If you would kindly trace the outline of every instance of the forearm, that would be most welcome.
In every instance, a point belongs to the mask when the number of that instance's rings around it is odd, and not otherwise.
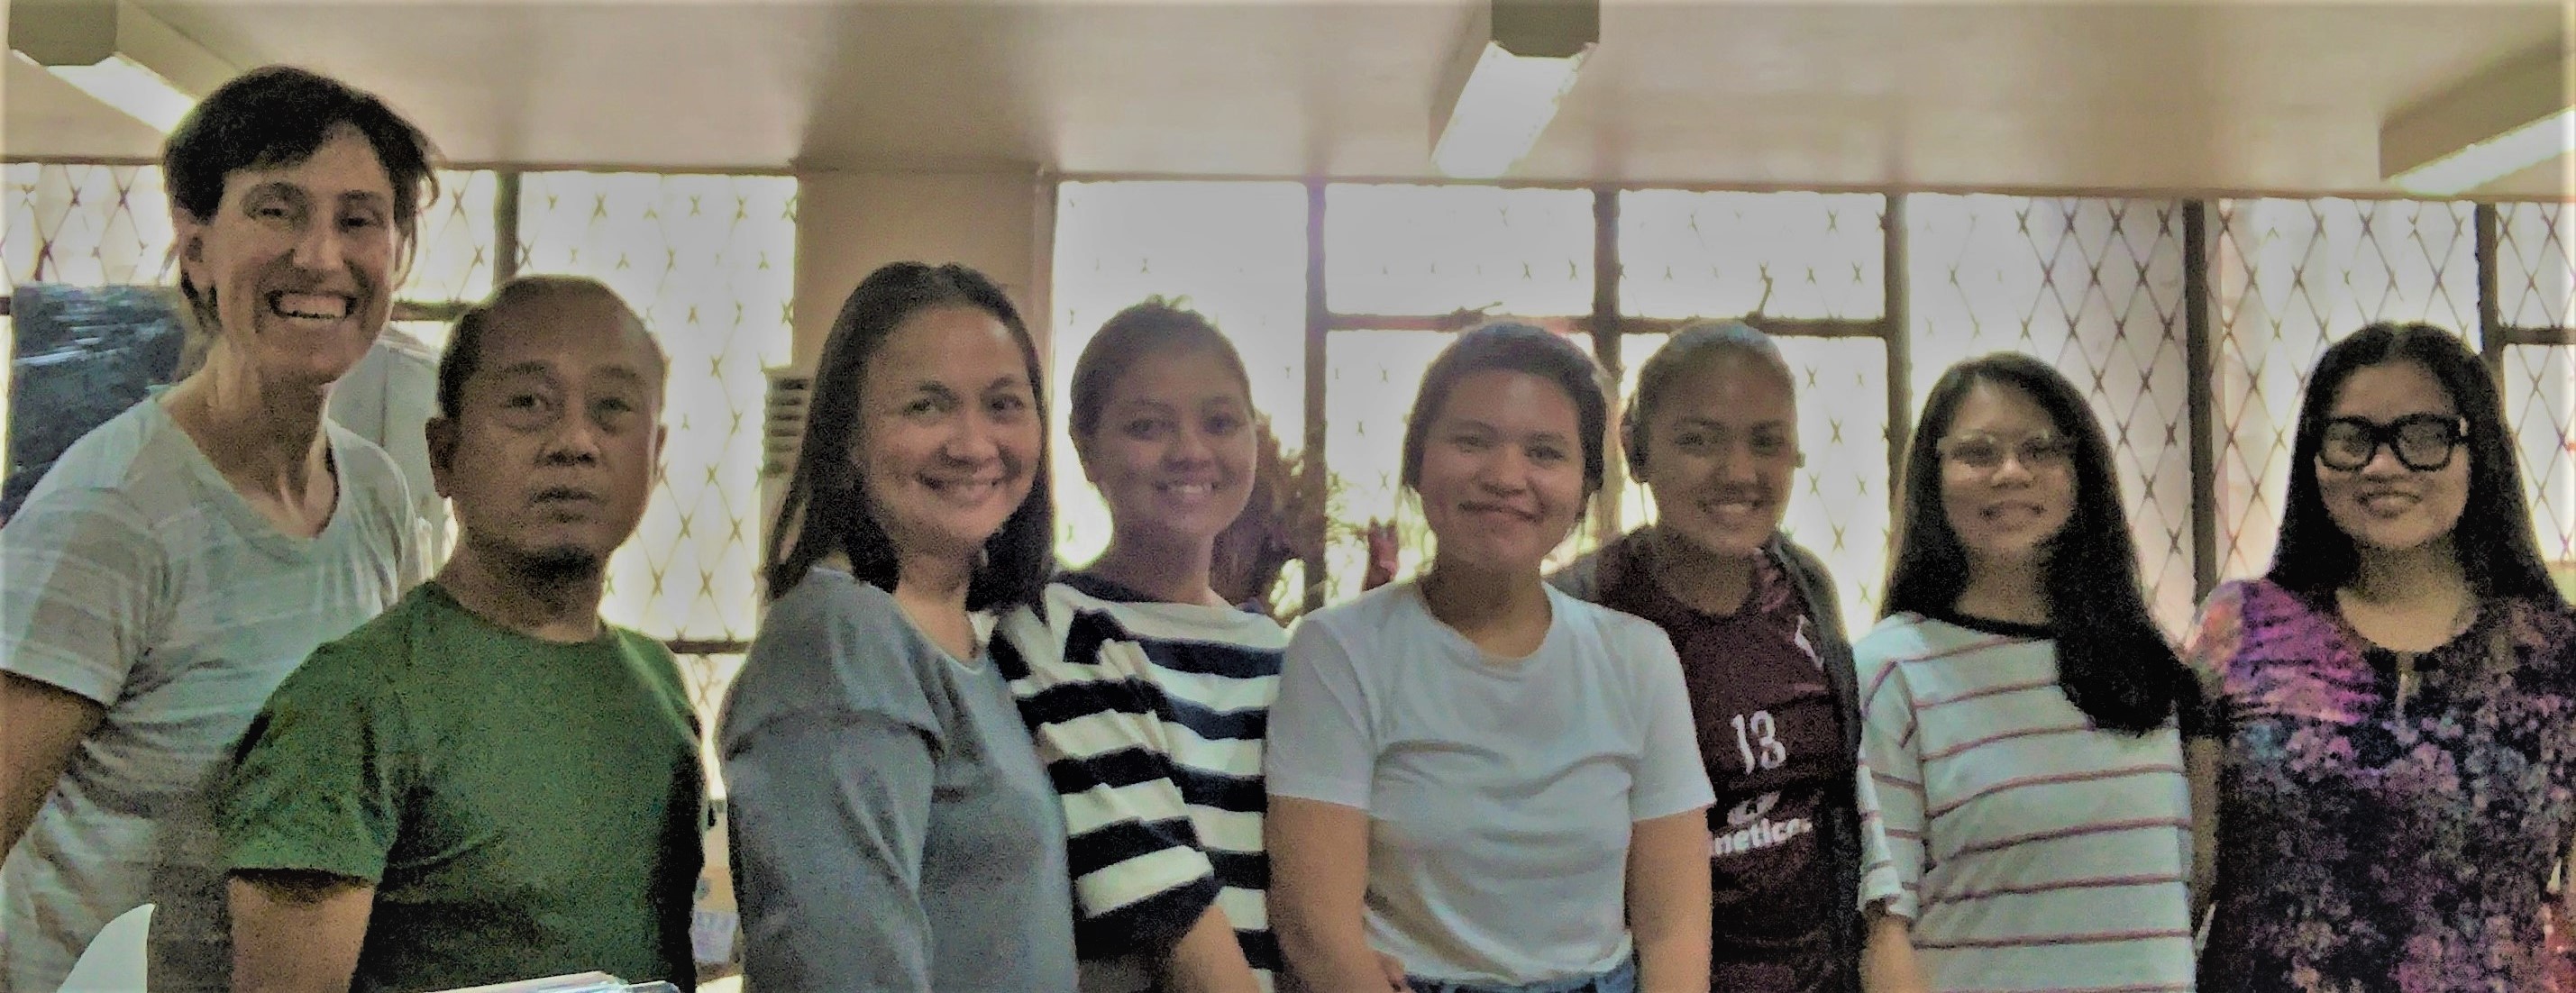
[[[248,877],[236,876],[229,884],[234,958],[233,985],[237,993],[346,993],[353,981],[371,910],[373,888],[362,881],[305,873],[264,873]]]
[[[1274,916],[1273,924],[1288,970],[1303,989],[1336,993],[1390,993],[1393,989],[1377,954],[1368,944],[1360,921],[1356,916],[1347,921],[1305,922],[1295,920],[1299,915],[1292,914],[1285,917]]]
[[[1162,964],[1163,989],[1179,993],[1259,993],[1260,989],[1230,921],[1219,907],[1210,905],[1193,926],[1175,944]]]
[[[1696,993],[1709,989],[1712,921],[1712,884],[1707,860],[1708,836],[1702,811],[1693,811],[1638,824],[1632,844],[1627,915],[1639,966],[1639,989],[1651,993]]]
[[[1695,993],[1710,989],[1711,940],[1706,926],[1695,928],[1666,928],[1659,934],[1641,930],[1635,931],[1636,954],[1639,965],[1639,990],[1643,993]]]
[[[1929,989],[1915,956],[1910,936],[1910,920],[1873,908],[1869,913],[1870,918],[1862,965],[1863,986],[1865,993],[1925,993]]]
[[[2186,771],[2192,815],[2191,866],[2187,887],[2191,918],[2195,931],[2213,900],[2217,871],[2220,825],[2218,770],[2221,760],[2221,744],[2214,739],[2191,739],[2185,743]]]

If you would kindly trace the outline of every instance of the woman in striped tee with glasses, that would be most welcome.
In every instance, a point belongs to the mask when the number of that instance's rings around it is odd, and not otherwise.
[[[2104,434],[2077,391],[2055,370],[2025,355],[1998,353],[1953,366],[1932,389],[1906,461],[1901,529],[1881,624],[1854,646],[1862,697],[1865,837],[1884,847],[1864,875],[1862,898],[1873,916],[1868,968],[1875,990],[2190,990],[2194,976],[2187,888],[2190,819],[2177,720],[2193,711],[2193,683],[2152,621],[2138,584],[2136,556]]]

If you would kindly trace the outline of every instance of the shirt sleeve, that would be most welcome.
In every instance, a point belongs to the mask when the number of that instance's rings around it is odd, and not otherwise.
[[[1014,624],[1028,671],[1011,686],[1064,809],[1077,915],[1077,949],[1084,959],[1108,958],[1136,951],[1167,953],[1216,900],[1220,887],[1175,776],[1171,742],[1174,730],[1161,716],[1171,712],[1141,648],[1092,615],[1056,603],[1066,633],[1060,642],[1028,612],[1014,612]]]
[[[854,597],[801,589],[774,604],[720,720],[730,839],[745,942],[744,971],[751,987],[772,990],[931,993],[932,938],[922,896],[922,869],[942,730],[919,664],[929,649],[905,628],[894,602],[881,591],[860,584]]]
[[[1893,659],[1865,659],[1861,662],[1863,726],[1860,768],[1867,781],[1856,787],[1868,862],[1863,869],[1862,905],[1886,901],[1889,913],[1912,920],[1918,918],[1921,882],[1927,858],[1924,788],[1915,716],[1910,691]]]
[[[2190,637],[2186,639],[2182,659],[2197,683],[2199,693],[2179,722],[2185,738],[2222,737],[2227,733],[2223,674],[2241,647],[2243,630],[2244,586],[2240,583],[2221,584],[2204,602]]]
[[[1270,713],[1265,759],[1266,786],[1269,794],[1331,803],[1366,811],[1370,805],[1377,749],[1356,664],[1343,639],[1318,618],[1310,618],[1299,624],[1283,657],[1279,696]]]
[[[161,620],[161,596],[167,581],[166,559],[142,516],[121,494],[101,489],[65,489],[28,500],[0,531],[0,671],[57,687],[105,707],[113,704],[150,647]]]
[[[1634,647],[1622,662],[1633,667],[1643,713],[1643,749],[1630,795],[1631,821],[1645,821],[1709,807],[1715,799],[1699,746],[1688,693],[1675,650],[1666,634],[1644,621],[1625,624]]]
[[[378,884],[400,828],[400,799],[406,791],[408,730],[398,703],[377,683],[358,674],[370,667],[363,648],[325,645],[279,687],[250,725],[216,794],[215,818],[227,871],[268,870],[311,871]]]
[[[744,969],[747,982],[757,989],[931,993],[931,932],[921,897],[921,864],[935,776],[930,744],[920,729],[880,713],[784,713],[733,741],[724,761],[731,839],[745,940]]]

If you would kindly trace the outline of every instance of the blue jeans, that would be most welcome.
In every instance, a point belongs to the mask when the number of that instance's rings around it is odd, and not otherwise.
[[[1408,976],[1406,981],[1412,993],[1636,993],[1638,980],[1636,963],[1633,957],[1618,967],[1596,976],[1553,980],[1517,985],[1482,985]]]

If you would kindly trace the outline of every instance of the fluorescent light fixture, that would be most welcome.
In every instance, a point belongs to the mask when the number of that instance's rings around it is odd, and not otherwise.
[[[119,54],[89,66],[46,66],[47,71],[98,100],[143,122],[164,134],[173,131],[197,101],[197,97],[181,91],[158,73],[127,56]]]
[[[2382,174],[2397,187],[2420,196],[2446,197],[2459,195],[2576,151],[2576,93],[2571,93],[2567,55],[2554,44],[2545,51],[2510,61],[2409,108],[2387,121],[2380,133]]]
[[[201,95],[230,80],[239,70],[127,0],[21,0],[9,6],[9,37],[17,54],[103,103],[167,134],[176,128]]]
[[[1527,153],[1553,116],[1599,38],[1599,0],[1479,0],[1469,31],[1444,78],[1434,106],[1432,162],[1443,175],[1465,179],[1490,179],[1502,176]]]
[[[2576,145],[2576,107],[2570,107],[2485,142],[2473,143],[2447,156],[2426,163],[2393,178],[2395,183],[2409,192],[2427,196],[2455,196],[2569,153]]]

